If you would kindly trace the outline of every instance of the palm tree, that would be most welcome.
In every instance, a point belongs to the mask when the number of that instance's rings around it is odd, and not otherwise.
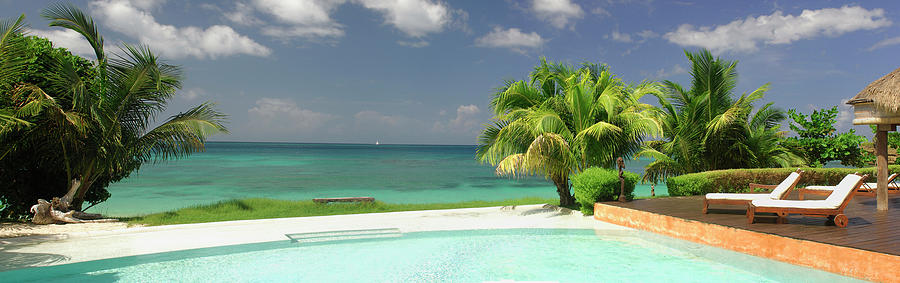
[[[627,85],[612,75],[606,66],[586,63],[577,69],[568,65],[549,62],[542,58],[540,63],[530,75],[530,81],[507,81],[505,86],[496,92],[491,102],[491,107],[495,115],[493,125],[487,125],[480,137],[476,157],[479,161],[496,166],[496,174],[503,176],[542,175],[554,183],[560,198],[560,206],[568,206],[575,203],[569,187],[569,174],[595,166],[612,167],[617,157],[630,155],[639,150],[644,137],[659,133],[659,125],[654,118],[653,107],[638,101],[643,95],[659,91],[659,84],[647,83],[634,86]]]
[[[770,102],[754,112],[753,103],[761,99],[769,88],[768,83],[749,93],[742,94],[736,100],[732,92],[737,84],[736,61],[728,61],[715,57],[706,49],[696,53],[684,52],[691,63],[692,86],[689,90],[676,83],[669,81],[664,82],[666,93],[659,96],[664,139],[646,142],[645,149],[636,155],[656,159],[646,167],[644,179],[655,182],[670,176],[717,169],[792,166],[804,163],[802,158],[777,143],[784,133],[779,130],[779,123],[786,118],[785,111],[773,108]]]
[[[15,21],[9,20],[0,21],[0,88],[5,89],[11,89],[16,83],[16,74],[22,73],[26,67],[25,57],[19,56],[26,48],[25,43],[21,36],[26,28],[24,22],[24,15],[20,15]],[[14,108],[0,108],[0,136],[19,127],[27,126],[31,125],[28,121],[18,118]]]
[[[74,73],[71,62],[54,62],[52,82],[44,88],[33,85],[19,85],[10,93],[17,103],[15,112],[18,118],[40,116],[32,127],[26,131],[25,139],[13,143],[7,150],[15,150],[15,144],[29,143],[40,144],[40,148],[54,152],[60,152],[69,182],[67,192],[63,198],[63,206],[79,211],[89,189],[99,180],[109,180],[111,176],[126,176],[144,163],[183,157],[203,150],[206,137],[227,131],[223,124],[225,116],[214,109],[212,104],[204,103],[185,112],[175,115],[156,127],[151,127],[157,115],[166,108],[167,103],[181,86],[183,76],[180,68],[163,62],[146,47],[123,44],[122,54],[108,58],[104,50],[103,39],[92,19],[75,6],[57,3],[44,10],[42,16],[50,20],[50,25],[74,30],[83,36],[91,45],[94,51],[98,73],[95,82],[87,82]],[[1,54],[3,62],[15,54]],[[0,74],[1,79],[10,71],[4,69]],[[24,29],[20,28],[12,33],[22,34]]]

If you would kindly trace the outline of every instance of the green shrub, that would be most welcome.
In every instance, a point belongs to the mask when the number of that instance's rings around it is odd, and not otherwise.
[[[617,171],[603,168],[590,168],[578,174],[571,176],[574,189],[574,197],[581,207],[581,211],[586,215],[593,215],[593,206],[595,202],[617,200],[620,192],[620,183]],[[639,181],[639,177],[636,173],[624,172],[625,180],[625,196],[629,200],[634,199],[634,192],[635,184]]]
[[[708,193],[740,193],[749,191],[749,183],[770,184],[777,184],[783,181],[796,168],[765,168],[761,169],[742,169],[720,170],[681,175],[676,177],[668,178],[666,182],[669,195],[674,196],[702,195]],[[804,172],[797,187],[811,185],[835,185],[848,174],[859,172],[870,176],[869,182],[874,182],[875,167],[867,168],[803,168]],[[900,166],[894,165],[889,167],[889,172],[900,172]]]

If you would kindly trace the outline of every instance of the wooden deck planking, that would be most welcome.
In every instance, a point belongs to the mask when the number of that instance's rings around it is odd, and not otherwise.
[[[710,205],[708,214],[702,214],[702,196],[660,198],[656,199],[641,199],[626,203],[612,202],[604,202],[604,204],[634,209],[691,220],[799,239],[895,255],[900,255],[900,195],[891,195],[889,201],[891,210],[884,212],[876,212],[875,198],[867,196],[856,196],[843,212],[849,217],[849,224],[845,229],[827,223],[825,218],[790,215],[786,224],[775,224],[774,214],[759,214],[755,224],[747,224],[746,209],[740,206]],[[795,191],[789,199],[798,199]],[[819,199],[813,196],[809,199]]]

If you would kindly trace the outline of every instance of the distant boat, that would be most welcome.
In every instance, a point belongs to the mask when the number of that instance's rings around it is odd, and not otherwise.
[[[380,145],[380,142],[378,141],[376,141],[375,145]]]

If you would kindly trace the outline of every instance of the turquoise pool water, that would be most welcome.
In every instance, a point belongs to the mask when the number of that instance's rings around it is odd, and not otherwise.
[[[305,244],[283,241],[182,251],[0,272],[1,281],[14,282],[369,282],[478,282],[503,280],[577,282],[853,282],[857,280],[821,271],[787,264],[673,239],[648,233],[631,231],[611,232],[596,232],[592,230],[548,229],[506,229],[407,233],[400,238],[344,241]]]
[[[183,207],[239,198],[269,198],[293,200],[329,197],[371,196],[382,201],[394,203],[426,203],[480,200],[498,200],[527,197],[558,198],[553,185],[542,178],[512,179],[495,176],[493,167],[478,163],[474,158],[475,146],[388,145],[268,143],[240,143],[212,142],[207,144],[207,151],[185,159],[158,164],[148,164],[125,180],[109,186],[112,198],[88,211],[115,216],[127,216],[166,211]],[[629,160],[626,166],[627,170],[641,173],[648,160]],[[637,185],[636,196],[650,196],[650,185]],[[656,187],[656,194],[665,195],[667,190],[664,184]]]

